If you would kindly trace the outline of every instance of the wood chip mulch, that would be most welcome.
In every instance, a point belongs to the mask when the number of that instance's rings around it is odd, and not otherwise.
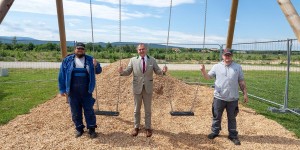
[[[103,68],[103,73],[97,76],[97,97],[100,110],[115,110],[117,101],[119,101],[118,108],[120,112],[120,116],[115,117],[103,116],[97,116],[97,127],[98,137],[95,139],[90,139],[86,131],[81,138],[74,138],[74,126],[72,122],[69,107],[64,97],[57,96],[43,104],[31,110],[29,114],[21,115],[17,117],[5,125],[0,126],[0,150],[23,149],[129,149],[256,149],[268,149],[273,150],[300,149],[300,141],[290,132],[276,122],[258,114],[253,110],[240,105],[240,112],[237,118],[237,125],[241,142],[241,146],[235,146],[232,142],[227,139],[228,134],[226,112],[224,112],[220,136],[213,140],[208,139],[207,136],[210,132],[211,122],[211,106],[213,95],[213,89],[208,87],[202,86],[188,85],[168,75],[164,76],[154,76],[154,89],[152,105],[152,120],[153,136],[146,139],[144,128],[137,137],[132,137],[130,134],[133,128],[133,107],[134,105],[132,91],[132,76],[126,77],[120,77],[116,70],[119,66],[119,61]],[[173,109],[177,111],[189,111],[193,103],[195,98],[194,110],[195,116],[185,117],[175,117],[170,115],[170,101],[172,101]],[[142,118],[141,123],[143,128],[144,122],[144,113],[142,108]],[[122,65],[126,66],[128,60],[122,60]],[[195,93],[197,88],[199,93]],[[96,97],[95,91],[93,96]]]

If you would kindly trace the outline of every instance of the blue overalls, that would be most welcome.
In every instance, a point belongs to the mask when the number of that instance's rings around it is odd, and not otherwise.
[[[72,117],[72,121],[74,122],[77,131],[83,131],[84,128],[82,114],[82,109],[84,110],[84,114],[87,126],[88,129],[97,127],[96,122],[96,118],[93,107],[95,100],[96,99],[92,98],[92,93],[88,93],[89,83],[89,74],[86,68],[86,62],[85,60],[84,67],[85,68],[76,68],[75,65],[75,61],[74,63],[74,67],[72,73],[70,89],[70,92],[68,96],[69,104],[71,109]]]

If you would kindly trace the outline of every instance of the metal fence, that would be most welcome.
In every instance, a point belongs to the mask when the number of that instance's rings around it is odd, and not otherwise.
[[[232,48],[234,51],[234,60],[242,65],[245,75],[248,91],[250,96],[277,106],[280,109],[270,108],[273,111],[285,112],[289,111],[299,115],[300,101],[300,80],[299,76],[300,68],[300,45],[298,41],[294,39],[261,42],[241,43],[233,44]],[[207,70],[220,61],[221,57],[221,51],[225,44],[215,44],[181,43],[169,43],[167,50],[165,43],[148,43],[149,51],[150,55],[156,58],[161,66],[168,64],[169,70],[198,70],[200,78],[199,64],[205,64]],[[26,86],[36,84],[36,91],[47,87],[47,82],[57,82],[57,74],[60,63],[58,59],[54,62],[43,61],[48,59],[47,55],[49,55],[49,61],[51,57],[60,57],[60,52],[46,53],[39,56],[32,56],[31,51],[11,53],[12,61],[5,62],[0,60],[0,68],[9,68],[9,73],[20,75],[24,73],[41,74],[43,75],[27,79],[19,79],[15,81],[9,81],[3,80],[0,84],[0,86],[19,84],[24,88],[16,89],[16,93],[20,90],[27,90]],[[132,53],[124,55],[122,54],[122,49],[118,48],[114,48],[116,56],[110,55],[106,57],[106,53],[100,54],[102,52],[95,52],[89,51],[92,56],[99,57],[105,55],[106,58],[114,60],[121,58],[128,58],[136,54],[134,47],[128,46]],[[31,59],[35,57],[46,57],[41,62],[23,62],[17,59],[19,55],[23,55]],[[137,43],[111,43],[116,47],[134,44]],[[0,49],[0,57],[7,55],[4,49]],[[202,83],[207,84],[211,84],[211,82],[207,82],[203,80]],[[105,62],[102,66],[108,65]],[[188,82],[188,78],[183,80]],[[33,43],[28,40],[27,43]],[[14,41],[18,43],[19,41]]]
[[[294,39],[289,39],[287,40],[261,42],[245,43],[233,44],[232,48],[236,51],[235,59],[242,64],[243,69],[245,73],[249,95],[256,98],[278,106],[277,108],[271,106],[269,109],[274,112],[292,112],[300,116],[299,107],[300,109],[300,94],[299,90],[300,86],[300,80],[299,76],[300,68],[300,46],[298,41]]]

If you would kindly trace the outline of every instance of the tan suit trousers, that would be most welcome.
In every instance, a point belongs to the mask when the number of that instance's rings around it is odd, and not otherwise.
[[[134,102],[135,106],[134,111],[134,126],[135,128],[139,128],[140,126],[141,114],[140,112],[142,103],[144,103],[145,119],[145,128],[147,129],[151,129],[151,113],[152,93],[150,94],[147,93],[145,89],[145,87],[143,84],[143,88],[141,94],[134,94]]]

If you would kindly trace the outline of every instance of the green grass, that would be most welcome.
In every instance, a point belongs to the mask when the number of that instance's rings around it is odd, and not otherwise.
[[[200,83],[205,84],[212,84],[215,82],[212,80],[205,80],[201,74],[200,71],[170,71],[168,72],[172,75],[171,76],[177,77],[176,78],[185,82],[199,82],[200,80]]]
[[[30,109],[54,97],[57,93],[57,77],[58,69],[9,69],[9,77],[0,77],[0,124],[4,124],[14,118],[18,115],[28,113]],[[285,83],[285,72],[263,71],[245,71],[245,80],[246,80],[249,93],[283,104],[283,100]],[[247,106],[256,110],[256,112],[276,121],[289,130],[293,132],[300,138],[300,130],[299,126],[300,122],[300,116],[292,114],[284,114],[272,113],[266,109],[271,105],[268,103],[260,101],[249,96],[249,102]],[[297,73],[291,73],[290,76],[289,107],[292,108],[300,108],[300,103],[299,99],[300,95],[299,91],[300,87],[300,82],[298,77],[297,79]],[[200,82],[208,85],[213,84],[214,80],[204,80],[199,71],[170,71],[170,74],[175,77],[186,82]]]
[[[4,124],[14,118],[18,115],[28,113],[30,109],[54,97],[58,91],[57,90],[57,76],[58,70],[51,69],[9,69],[9,77],[0,77],[0,124]]]
[[[283,104],[285,89],[285,79],[286,73],[282,71],[245,71],[245,80],[247,85],[248,93],[273,101],[280,104]],[[295,133],[298,138],[300,138],[300,130],[299,126],[300,122],[300,116],[293,114],[288,113],[284,114],[274,113],[268,111],[268,107],[276,107],[272,105],[263,101],[261,101],[252,97],[249,97],[249,102],[246,107],[249,107],[253,109],[258,113],[267,117],[268,118],[276,121],[287,129]],[[300,108],[300,103],[299,99],[300,95],[299,90],[300,88],[299,73],[291,72],[290,75],[289,102],[288,100],[289,108]],[[214,82],[214,80],[206,80],[202,77],[199,77],[200,73],[199,71],[168,71],[171,75],[185,82],[197,82],[210,84]]]

